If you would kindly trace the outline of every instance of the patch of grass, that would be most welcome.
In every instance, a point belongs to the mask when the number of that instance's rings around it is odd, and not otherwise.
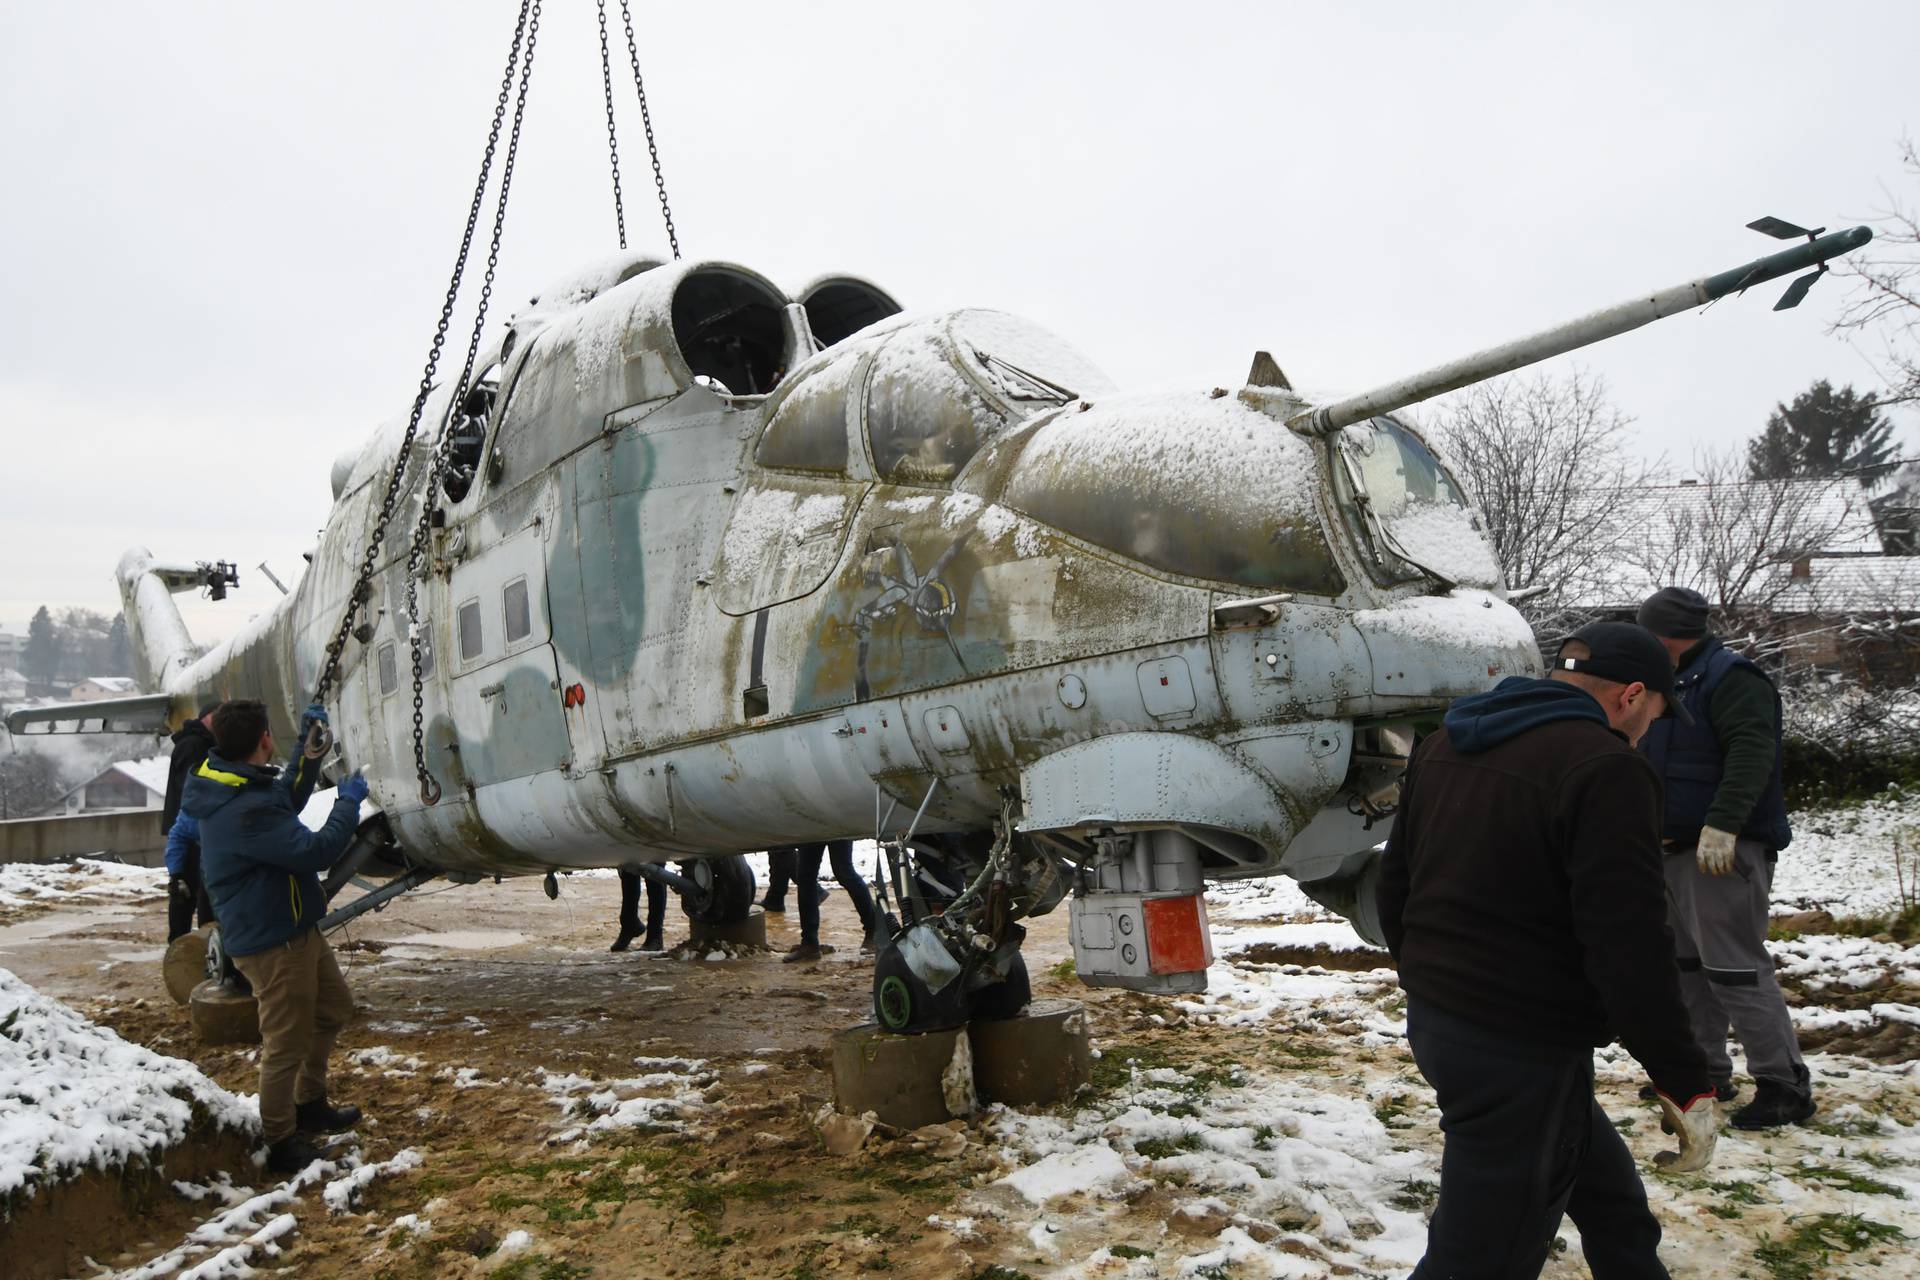
[[[1406,1113],[1404,1096],[1396,1094],[1377,1103],[1373,1109],[1374,1116],[1384,1127],[1393,1128],[1395,1121],[1403,1118]]]
[[[967,1280],[1036,1280],[1031,1274],[1020,1270],[999,1265],[992,1265],[973,1273]]]
[[[1117,1244],[1110,1246],[1109,1251],[1113,1257],[1127,1260],[1138,1259],[1149,1259],[1155,1256],[1153,1251],[1126,1244]]]
[[[1744,1211],[1736,1205],[1714,1205],[1709,1207],[1709,1212],[1718,1217],[1728,1220],[1744,1218]]]
[[[1883,1132],[1881,1121],[1869,1116],[1858,1116],[1832,1122],[1813,1120],[1805,1122],[1802,1127],[1825,1136],[1845,1139],[1877,1136]]]
[[[827,1231],[833,1233],[851,1232],[881,1240],[890,1240],[897,1236],[899,1228],[895,1225],[885,1224],[871,1213],[859,1213],[851,1216],[836,1224],[826,1227]]]
[[[1077,977],[1077,968],[1076,961],[1070,957],[1051,967],[1048,971],[1049,975],[1058,980],[1069,980]]]
[[[1437,1182],[1417,1178],[1409,1181],[1388,1199],[1389,1205],[1407,1212],[1422,1212],[1430,1209],[1438,1202],[1439,1186]]]
[[[1151,1159],[1168,1158],[1184,1151],[1188,1152],[1200,1150],[1206,1145],[1200,1133],[1188,1132],[1175,1139],[1147,1139],[1134,1144],[1134,1152]]]
[[[1198,1268],[1192,1274],[1205,1280],[1230,1280],[1234,1274],[1234,1270],[1231,1265],[1223,1263]]]
[[[509,1261],[494,1269],[490,1274],[498,1280],[581,1280],[591,1274],[591,1269],[574,1265],[563,1259],[542,1258],[534,1255],[524,1255]]]
[[[1253,1131],[1253,1141],[1257,1149],[1264,1150],[1272,1149],[1277,1137],[1276,1131],[1272,1125],[1260,1125]]]
[[[1784,1239],[1764,1242],[1755,1249],[1755,1259],[1768,1268],[1774,1280],[1814,1280],[1838,1256],[1907,1237],[1897,1228],[1852,1214],[1834,1214],[1828,1213],[1801,1220]]]
[[[1859,1193],[1889,1196],[1900,1199],[1905,1199],[1904,1189],[1878,1180],[1869,1176],[1830,1166],[1821,1165],[1798,1168],[1792,1172],[1797,1179],[1813,1180],[1836,1189]]]

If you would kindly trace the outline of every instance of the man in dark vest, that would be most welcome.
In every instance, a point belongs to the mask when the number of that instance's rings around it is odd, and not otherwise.
[[[1721,1099],[1730,1101],[1735,1092],[1727,1043],[1729,1025],[1739,1039],[1757,1088],[1752,1102],[1731,1114],[1733,1126],[1751,1130],[1803,1122],[1814,1114],[1809,1075],[1765,945],[1770,919],[1770,889],[1777,853],[1792,841],[1782,786],[1782,701],[1772,681],[1761,668],[1708,633],[1709,602],[1699,592],[1670,586],[1647,598],[1638,614],[1639,623],[1661,639],[1675,660],[1677,694],[1693,716],[1691,726],[1670,719],[1656,723],[1639,745],[1665,783],[1664,864],[1670,921],[1676,938],[1683,996]]]

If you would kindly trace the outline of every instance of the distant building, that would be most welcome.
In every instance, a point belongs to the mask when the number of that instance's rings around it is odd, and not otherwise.
[[[10,664],[0,659],[0,707],[12,707],[28,699],[28,680]]]
[[[117,762],[63,796],[55,807],[61,812],[74,813],[129,809],[159,809],[163,808],[169,768],[169,758],[160,756],[146,760]]]
[[[137,695],[140,691],[138,682],[130,677],[97,676],[84,679],[74,684],[69,691],[67,700],[83,702],[97,701]]]

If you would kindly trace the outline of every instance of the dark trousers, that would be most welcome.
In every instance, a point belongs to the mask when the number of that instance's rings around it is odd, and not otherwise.
[[[1531,1280],[1539,1275],[1553,1245],[1563,1213],[1579,1228],[1588,1266],[1596,1280],[1666,1280],[1668,1273],[1656,1255],[1661,1234],[1630,1152],[1593,1097],[1592,1051],[1524,1042],[1490,1032],[1410,995],[1407,1033],[1417,1064],[1438,1095],[1445,1138],[1439,1201],[1429,1225],[1429,1247],[1412,1280]]]
[[[642,876],[623,870],[618,871],[621,888],[620,932],[624,934],[639,934],[641,930],[638,913],[638,901]],[[664,885],[650,879],[645,882],[648,906],[646,933],[657,938],[662,933],[668,893]]]
[[[819,944],[820,902],[813,889],[817,883],[822,853],[827,853],[833,875],[851,899],[865,931],[873,932],[875,911],[870,892],[854,865],[851,840],[836,840],[831,842],[803,844],[795,847],[795,868],[793,879],[798,889],[802,946]]]
[[[773,908],[783,908],[786,895],[795,874],[796,850],[791,846],[780,846],[768,850],[769,882],[764,902]]]
[[[198,916],[198,926],[212,923],[214,918],[210,902],[201,879],[199,846],[188,845],[188,858],[180,874],[169,877],[168,942],[194,930]]]

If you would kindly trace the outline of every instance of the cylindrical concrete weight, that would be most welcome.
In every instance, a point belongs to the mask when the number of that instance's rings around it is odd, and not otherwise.
[[[876,1024],[865,1024],[837,1033],[831,1041],[835,1108],[851,1116],[873,1111],[881,1123],[910,1130],[951,1119],[943,1091],[942,1076],[953,1059],[958,1029],[903,1036],[885,1031]]]
[[[1091,1041],[1083,1002],[1066,999],[1034,1000],[1019,1017],[995,1021],[977,1020],[969,1025],[975,1082],[981,1100],[1015,1106],[1044,1106],[1070,1100],[1081,1086],[1091,1081],[1092,1067]]]
[[[696,945],[726,943],[763,947],[767,946],[765,913],[759,906],[753,906],[745,920],[731,923],[706,923],[688,918],[688,941]]]
[[[197,1040],[207,1045],[260,1043],[257,1005],[253,995],[237,993],[216,980],[206,980],[192,990],[189,1002],[192,1026]]]
[[[186,1006],[195,987],[207,978],[206,967],[209,936],[214,926],[208,925],[180,936],[168,945],[163,960],[163,980],[169,993],[176,1003]]]

